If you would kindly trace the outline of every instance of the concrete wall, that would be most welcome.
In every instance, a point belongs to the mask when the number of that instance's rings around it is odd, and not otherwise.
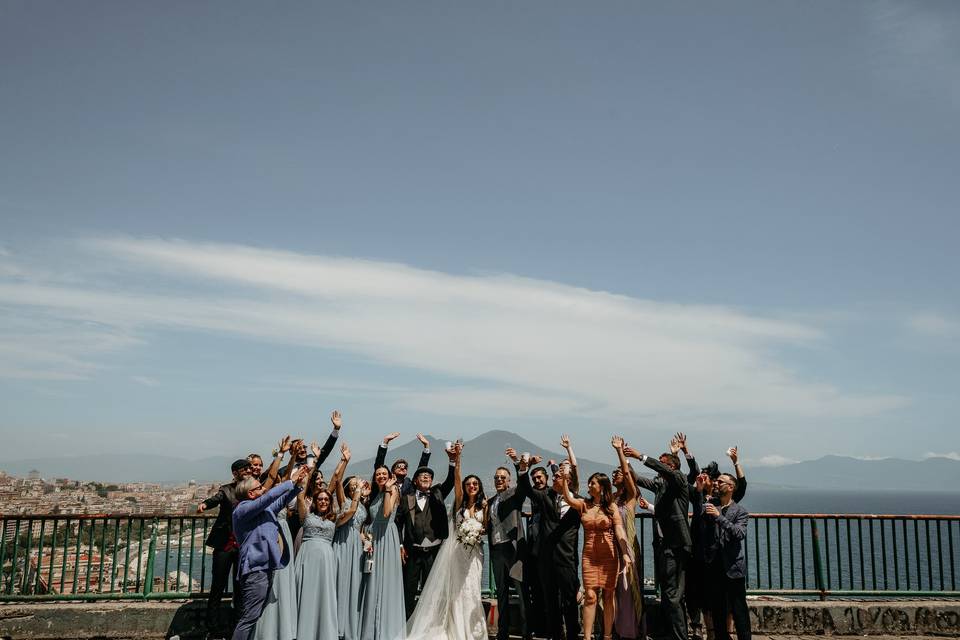
[[[91,639],[162,639],[177,635],[184,640],[203,638],[204,602],[169,601],[165,602],[140,602],[0,604],[0,639],[60,640],[66,638]],[[960,637],[960,601],[814,602],[750,601],[752,628],[757,635],[830,635],[943,636]],[[227,626],[227,607],[222,612],[219,634],[225,634]],[[656,607],[650,606],[650,629],[656,633]]]

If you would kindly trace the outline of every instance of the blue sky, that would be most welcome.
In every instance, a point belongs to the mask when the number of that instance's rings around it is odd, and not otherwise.
[[[0,398],[4,458],[110,451],[171,451],[187,457],[268,447],[286,431],[322,435],[329,410],[341,409],[356,447],[370,447],[384,431],[470,437],[493,427],[512,429],[547,445],[568,431],[584,455],[607,457],[612,432],[644,450],[659,450],[678,428],[712,457],[736,443],[753,465],[831,454],[920,458],[932,454],[959,456],[960,306],[957,293],[960,133],[960,6],[953,2],[609,3],[431,3],[322,5],[207,2],[10,2],[0,5]]]

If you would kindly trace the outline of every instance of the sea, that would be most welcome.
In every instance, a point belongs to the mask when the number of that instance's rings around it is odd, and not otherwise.
[[[880,520],[817,518],[816,522],[822,561],[821,566],[827,588],[866,591],[899,590],[956,590],[960,544],[960,521],[938,520]],[[960,517],[960,492],[870,491],[833,491],[781,488],[750,484],[742,504],[753,514],[943,515]],[[747,534],[748,588],[761,590],[814,589],[816,585],[811,519],[756,517],[749,523]],[[196,560],[188,567],[189,540],[185,539],[180,564],[181,582],[190,572],[196,587],[208,587],[210,579],[210,556],[205,554],[202,575],[199,560],[202,540],[194,540]],[[646,587],[653,588],[652,521],[646,518],[638,524],[642,532],[642,573]],[[156,564],[158,577],[168,572],[175,582],[178,548],[157,549]],[[485,565],[482,587],[491,586]]]

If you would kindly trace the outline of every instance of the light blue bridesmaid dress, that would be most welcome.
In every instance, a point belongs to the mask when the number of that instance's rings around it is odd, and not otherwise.
[[[336,561],[332,544],[335,531],[335,522],[321,517],[314,513],[309,513],[303,523],[303,540],[297,556],[295,568],[298,610],[296,640],[332,640],[337,637],[338,618],[337,620]]]
[[[375,498],[369,508],[373,516],[369,529],[373,537],[374,563],[363,596],[361,607],[361,640],[404,640],[406,633],[406,622],[399,537],[397,527],[394,523],[396,508],[387,516],[383,515],[384,494],[380,492]]]
[[[361,599],[367,576],[361,571],[364,558],[361,531],[368,514],[366,507],[361,503],[351,519],[336,528],[333,545],[337,563],[338,625],[338,635],[341,640],[360,640],[360,629]],[[347,499],[342,509],[347,510],[351,507],[351,499]]]

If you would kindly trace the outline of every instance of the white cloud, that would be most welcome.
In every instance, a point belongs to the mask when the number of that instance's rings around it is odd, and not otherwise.
[[[416,388],[397,401],[417,410],[449,413],[492,412],[499,408],[518,413],[556,415],[587,410],[611,418],[650,414],[764,414],[800,416],[861,416],[903,406],[908,400],[897,395],[849,395],[825,383],[800,379],[775,358],[777,347],[815,344],[822,336],[814,326],[751,315],[730,308],[656,302],[509,275],[453,275],[392,263],[308,255],[231,245],[116,238],[85,241],[81,246],[96,257],[97,278],[82,285],[35,281],[0,281],[0,304],[79,326],[91,322],[116,336],[135,336],[147,329],[174,328],[223,333],[304,346],[339,350],[370,362],[445,375],[458,383],[452,388]],[[163,278],[164,294],[144,284]],[[71,367],[86,376],[79,361]]]
[[[924,459],[937,458],[945,458],[957,461],[960,461],[960,452],[954,451],[943,453],[926,452],[923,457]]]
[[[796,463],[800,461],[798,460],[778,454],[770,454],[762,457],[755,461],[751,461],[752,465],[760,467],[778,467]]]
[[[144,376],[131,376],[131,380],[140,384],[144,386],[153,387],[159,385],[159,381],[155,378]]]

